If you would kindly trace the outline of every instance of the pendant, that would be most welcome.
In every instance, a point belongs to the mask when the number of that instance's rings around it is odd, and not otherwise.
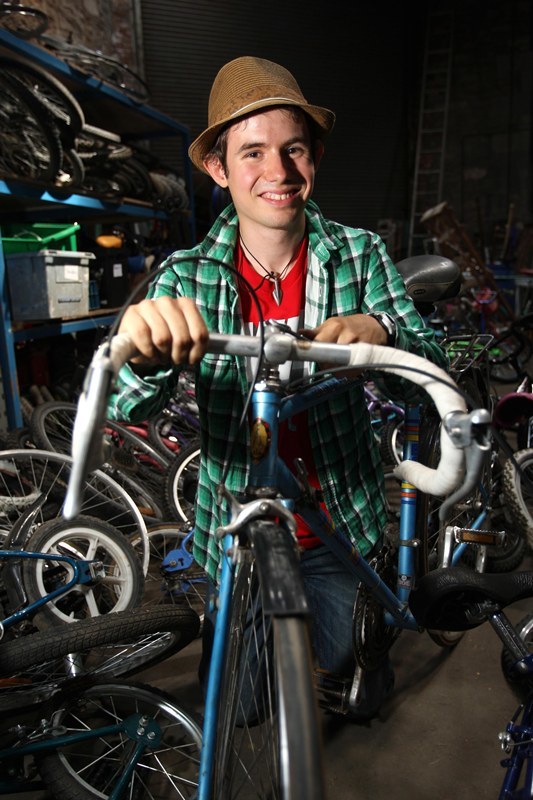
[[[281,282],[279,276],[275,275],[273,278],[274,284],[272,291],[273,298],[277,305],[280,306],[282,301],[283,293],[281,289]]]

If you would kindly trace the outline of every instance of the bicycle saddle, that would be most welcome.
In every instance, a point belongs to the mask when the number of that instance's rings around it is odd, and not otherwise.
[[[396,264],[397,269],[404,281],[408,294],[414,302],[419,311],[431,311],[433,304],[441,300],[452,298],[458,295],[461,287],[462,277],[461,269],[457,263],[445,257],[438,255],[423,254],[404,259]]]
[[[509,573],[480,574],[466,567],[458,566],[447,568],[439,568],[421,578],[416,588],[409,595],[409,607],[419,625],[424,628],[432,630],[462,631],[476,627],[487,620],[488,608],[483,609],[483,604],[490,603],[494,612],[494,605],[501,609],[519,600],[533,595],[533,571],[521,571]]]

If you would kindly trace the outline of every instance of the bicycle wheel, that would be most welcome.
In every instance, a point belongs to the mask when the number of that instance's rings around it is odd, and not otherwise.
[[[171,696],[151,687],[139,685],[96,684],[73,698],[69,692],[60,693],[48,706],[46,713],[62,730],[65,735],[78,733],[82,729],[87,732],[94,731],[96,735],[79,743],[60,745],[56,751],[46,752],[36,757],[40,774],[56,800],[89,800],[107,798],[122,776],[131,759],[133,747],[140,743],[145,745],[136,760],[131,776],[122,789],[121,796],[154,800],[167,800],[172,797],[188,800],[197,796],[198,769],[201,741],[201,731],[195,720],[178,706]],[[122,725],[119,730],[104,732],[100,730],[118,724]]]
[[[195,503],[201,450],[198,443],[194,443],[181,450],[170,469],[167,478],[165,489],[165,508],[170,518],[184,522],[193,523],[195,514]]]
[[[83,111],[79,103],[65,85],[48,71],[35,65],[15,59],[0,57],[0,69],[14,76],[30,90],[52,116],[59,129],[62,140],[66,146],[71,147],[85,122]]]
[[[297,590],[303,587],[296,562],[288,556],[287,533],[274,523],[256,523],[250,526],[252,550],[239,548],[236,579],[233,593],[228,648],[223,674],[214,762],[213,797],[218,800],[251,797],[285,800],[307,800],[323,798],[321,755],[317,723],[317,708],[313,685],[307,622],[303,616],[273,614],[269,602],[279,588],[274,585],[281,575]],[[264,539],[263,546],[272,547],[278,560],[273,572],[263,561],[265,553],[256,538],[259,532]],[[255,549],[263,555],[256,561],[253,554]]]
[[[53,118],[42,104],[22,82],[11,76],[1,72],[0,77],[0,174],[32,180],[49,182],[53,181],[60,167],[62,156],[62,149],[58,130]]]
[[[165,514],[161,487],[166,478],[170,463],[170,456],[166,457],[152,446],[150,442],[135,433],[125,425],[106,419],[103,433],[105,460],[100,469],[111,477],[124,488],[133,499],[144,516],[162,520]],[[36,406],[32,413],[30,423],[33,439],[38,446],[53,451],[67,454],[71,452],[72,432],[77,411],[77,404],[61,401],[49,401]]]
[[[66,682],[74,680],[125,678],[154,666],[182,649],[197,636],[199,625],[198,617],[191,609],[159,608],[139,609],[133,614],[129,611],[81,620],[72,625],[65,625],[54,630],[42,631],[10,641],[4,640],[0,649],[0,676],[8,681],[0,679],[0,708],[14,707],[19,697],[28,702],[31,695],[41,700]]]
[[[516,523],[526,538],[530,547],[533,547],[533,449],[530,448],[513,453],[514,464],[510,458],[506,460],[503,470],[503,488],[505,501],[513,515]]]
[[[145,589],[143,599],[143,605],[163,604],[181,607],[186,606],[192,608],[203,622],[208,581],[206,573],[195,561],[191,552],[192,540],[192,532],[165,523],[148,528],[150,552],[150,564],[145,580]],[[132,543],[134,547],[141,544],[141,540],[133,538]],[[167,562],[164,569],[163,562]]]
[[[501,663],[502,671],[506,680],[509,684],[520,697],[524,700],[533,690],[533,674],[518,674],[514,668],[515,660],[507,648],[503,647],[501,653]],[[529,614],[523,618],[514,626],[517,633],[522,640],[527,646],[531,653],[533,650],[533,615]]]
[[[37,9],[19,4],[15,3],[3,3],[0,7],[0,26],[22,39],[26,39],[36,38],[48,28],[48,18],[45,13]]]
[[[88,617],[131,609],[139,605],[143,594],[144,580],[140,560],[132,544],[118,531],[104,521],[93,518],[80,516],[74,520],[51,520],[42,524],[31,537],[26,547],[28,551],[63,555],[88,560],[96,560],[94,580],[87,584],[73,586],[68,593],[61,595],[45,604],[37,615],[37,626],[62,623],[70,623]],[[38,559],[22,559],[24,583],[29,602],[34,602],[69,582],[73,575],[73,570],[66,562]]]
[[[516,383],[521,379],[525,365],[531,357],[532,351],[531,341],[525,334],[513,327],[496,338],[488,349],[490,375],[493,381],[500,383]]]
[[[95,51],[81,45],[74,45],[47,34],[40,37],[42,43],[58,57],[75,69],[98,78],[108,84],[130,95],[141,102],[146,102],[149,97],[148,89],[145,83],[137,73],[112,57],[105,55],[99,51]]]
[[[46,501],[35,520],[40,523],[61,516],[73,459],[64,454],[35,449],[15,449],[3,451],[0,455],[0,523],[12,524],[41,494],[46,494]],[[105,520],[127,536],[138,536],[144,543],[142,558],[143,573],[148,570],[149,553],[146,523],[138,508],[128,493],[110,477],[98,469],[89,474],[85,486],[83,501],[80,514]]]
[[[387,421],[382,427],[380,433],[380,450],[382,459],[384,466],[395,467],[403,460],[404,434],[404,422],[403,418],[397,417]]]

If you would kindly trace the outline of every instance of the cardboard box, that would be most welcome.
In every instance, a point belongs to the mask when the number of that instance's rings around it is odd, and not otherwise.
[[[95,257],[93,253],[48,250],[37,252],[19,253],[6,256],[6,264],[12,315],[13,320],[36,320],[73,317],[86,315],[89,310],[89,266]]]

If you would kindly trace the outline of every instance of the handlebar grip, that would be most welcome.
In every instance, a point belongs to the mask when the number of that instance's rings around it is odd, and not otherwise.
[[[465,400],[459,393],[455,384],[446,372],[431,362],[402,350],[364,343],[353,344],[350,365],[364,367],[370,364],[374,365],[387,366],[387,372],[407,378],[427,391],[435,404],[441,418],[454,411],[467,412]],[[464,474],[463,451],[454,445],[442,424],[440,440],[441,450],[440,462],[435,470],[414,461],[403,461],[394,471],[395,476],[415,486],[422,492],[438,496],[446,495],[460,484]]]

